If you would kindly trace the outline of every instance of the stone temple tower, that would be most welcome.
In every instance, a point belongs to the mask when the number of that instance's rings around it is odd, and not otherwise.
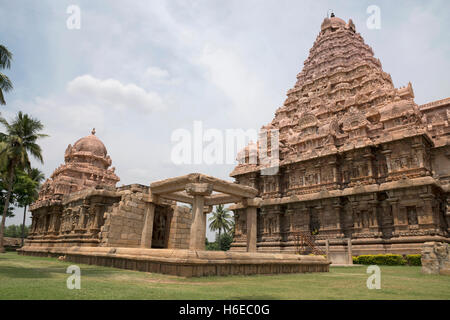
[[[109,168],[112,163],[111,159],[107,153],[107,149],[100,139],[95,135],[95,129],[93,129],[91,134],[76,141],[74,145],[69,145],[65,152],[65,163],[57,168],[48,180],[43,185],[39,194],[39,198],[33,205],[31,209],[33,209],[49,202],[61,201],[62,196],[84,189],[100,186],[107,186],[114,187],[120,179],[115,173],[115,168]]]
[[[333,16],[324,19],[316,39],[293,88],[288,91],[284,104],[276,110],[274,119],[262,129],[279,131],[279,147],[271,151],[279,153],[280,166],[276,175],[261,175],[262,163],[254,163],[252,153],[261,152],[260,147],[247,147],[238,154],[238,164],[230,175],[239,183],[257,188],[263,201],[258,213],[258,251],[294,251],[296,233],[315,234],[319,245],[325,241],[351,238],[355,245],[355,254],[392,252],[418,253],[424,241],[449,241],[450,213],[450,128],[448,120],[450,113],[450,98],[419,106],[415,102],[411,83],[401,88],[395,88],[390,75],[383,71],[380,61],[356,30],[354,23]],[[245,216],[236,210],[236,226],[234,250],[240,250],[246,238]]]

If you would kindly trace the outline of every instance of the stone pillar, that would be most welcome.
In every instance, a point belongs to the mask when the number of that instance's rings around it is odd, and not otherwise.
[[[424,220],[428,222],[427,224],[433,229],[438,230],[440,224],[439,217],[436,212],[437,211],[433,210],[433,197],[430,195],[426,194],[420,196],[424,204],[423,209],[423,215],[425,218]]]
[[[351,238],[349,238],[347,244],[348,261],[348,264],[353,264],[352,253],[352,245]]]
[[[447,198],[446,203],[444,209],[445,218],[447,223],[447,230],[450,235],[450,192],[448,195],[447,193]]]
[[[294,217],[295,211],[292,209],[288,209],[286,212],[286,216],[289,220],[289,228],[288,232],[291,233],[295,231],[295,226],[294,221],[295,223]]]
[[[85,221],[85,217],[87,209],[85,205],[82,205],[80,209],[79,218],[77,229],[81,231],[82,230],[84,229]]]
[[[90,202],[85,199],[84,201],[83,199],[83,203],[80,208],[79,219],[78,229],[81,231],[86,231],[87,227],[87,223],[89,219],[89,210]]]
[[[200,195],[194,195],[192,210],[192,220],[190,236],[190,240],[189,249],[192,250],[205,250],[206,223],[206,216],[203,211],[204,205],[204,196]]]
[[[392,211],[392,215],[394,231],[394,235],[396,235],[399,230],[400,226],[399,215],[399,202],[397,198],[392,198],[394,199],[389,199],[388,201],[391,205]]]
[[[333,210],[334,208],[335,221],[336,233],[336,237],[343,237],[344,233],[342,228],[340,219],[341,213],[341,211],[343,207],[340,203],[335,202],[332,206]]]
[[[392,173],[393,169],[391,163],[391,150],[385,150],[381,152],[381,153],[385,155],[386,161],[387,171],[388,169],[388,175]]]
[[[299,231],[307,232],[311,231],[309,229],[310,222],[309,209],[308,207],[305,207],[300,209],[300,220],[301,222],[299,226]]]
[[[94,229],[97,231],[101,230],[100,229],[102,216],[101,218],[101,206],[99,205],[95,205],[94,214],[95,214],[94,219]]]
[[[205,201],[204,197],[212,193],[212,185],[207,183],[193,183],[186,185],[186,192],[193,196],[192,211],[192,221],[190,233],[190,237],[189,250],[205,250],[206,226],[206,215],[204,212],[204,205]]]
[[[153,228],[155,209],[155,204],[153,203],[148,203],[147,206],[144,218],[144,224],[141,236],[140,248],[151,248],[152,244]]]
[[[373,201],[369,201],[369,227],[372,228],[378,228],[379,226],[377,210],[378,202],[377,200],[371,200]],[[378,231],[378,229],[376,229],[374,230]]]
[[[325,244],[326,256],[329,261],[329,239],[327,239],[325,240]]]
[[[246,208],[247,220],[247,252],[256,252],[257,250],[257,208],[254,206],[249,206]]]

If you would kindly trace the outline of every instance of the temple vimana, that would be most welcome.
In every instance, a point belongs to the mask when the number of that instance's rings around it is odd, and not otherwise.
[[[147,185],[116,186],[118,179],[104,144],[97,138],[95,131],[71,145],[65,151],[64,162],[42,186],[38,199],[30,208],[32,212],[32,226],[25,246],[30,253],[39,248],[66,247],[192,249],[204,249],[205,215],[218,203],[232,203],[235,216],[235,237],[231,250],[234,255],[243,251],[267,253],[295,253],[298,234],[313,235],[318,246],[344,247],[350,238],[354,254],[383,253],[420,253],[423,242],[433,241],[450,242],[450,98],[419,105],[414,102],[412,84],[396,89],[390,75],[383,70],[380,62],[355,28],[353,23],[333,16],[324,20],[317,37],[293,88],[288,91],[284,104],[276,110],[274,119],[262,129],[278,130],[280,167],[276,174],[262,175],[262,164],[249,161],[253,149],[250,145],[238,154],[238,164],[230,175],[235,179],[235,184],[197,174]],[[193,210],[177,204],[181,201],[193,205]],[[226,194],[215,194],[214,188]]]
[[[65,152],[65,163],[55,170],[50,178],[41,187],[38,200],[29,207],[32,212],[32,223],[26,245],[37,246],[102,246],[139,247],[143,229],[145,212],[149,202],[149,187],[137,184],[119,187],[115,185],[120,179],[115,173],[115,168],[109,168],[112,162],[103,143],[95,136],[95,128],[90,135],[76,141],[73,146],[69,145]],[[188,234],[191,218],[187,207],[174,206],[174,202],[162,201],[154,209],[154,218],[152,234],[153,241],[149,241],[147,247],[160,248],[187,248],[189,243]]]
[[[280,168],[276,175],[261,175],[261,164],[249,161],[253,149],[250,145],[238,155],[239,163],[231,174],[237,183],[257,188],[262,201],[258,214],[258,251],[292,251],[296,232],[313,233],[319,243],[330,238],[336,246],[343,242],[339,239],[351,238],[354,253],[419,253],[423,241],[450,241],[450,98],[419,105],[414,102],[414,94],[411,83],[404,87],[395,88],[390,75],[383,70],[380,62],[355,28],[351,19],[347,22],[334,16],[325,19],[293,88],[288,91],[284,104],[276,110],[274,119],[262,129],[279,131],[279,148]],[[245,215],[236,210],[236,229],[233,249],[238,251],[246,239]]]

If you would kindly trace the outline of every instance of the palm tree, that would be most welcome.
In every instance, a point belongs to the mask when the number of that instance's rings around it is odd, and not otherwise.
[[[219,238],[217,239],[220,239],[221,235],[221,231],[223,230],[228,233],[231,229],[231,221],[230,223],[231,216],[230,212],[231,212],[229,209],[225,208],[223,204],[216,206],[216,211],[212,212],[212,216],[209,218],[210,224],[210,230],[213,231],[218,231],[219,233]]]
[[[17,169],[23,170],[30,169],[29,153],[43,164],[42,152],[41,147],[36,143],[38,139],[48,136],[40,133],[44,126],[40,121],[20,112],[11,124],[4,118],[0,116],[0,123],[4,125],[6,129],[6,133],[0,133],[0,159],[5,165],[7,176],[6,181],[7,191],[0,230],[0,252],[4,252],[3,242],[3,238],[6,216],[14,183],[15,173]]]
[[[31,168],[26,174],[27,185],[23,191],[25,191],[21,197],[18,200],[19,205],[24,207],[22,230],[21,231],[21,239],[22,237],[21,243],[22,247],[24,245],[25,231],[26,213],[27,207],[32,203],[37,200],[39,194],[39,190],[41,183],[45,178],[44,174],[40,170],[36,168]]]
[[[13,86],[11,81],[10,80],[7,76],[0,72],[0,105],[5,105],[6,103],[3,93],[12,90]],[[11,64],[12,57],[12,53],[4,46],[0,44],[0,69],[9,69]]]

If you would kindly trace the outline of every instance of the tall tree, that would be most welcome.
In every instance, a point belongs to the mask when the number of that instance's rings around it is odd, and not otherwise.
[[[23,243],[24,245],[25,231],[26,213],[27,207],[37,199],[41,182],[44,180],[45,176],[38,168],[33,168],[27,171],[29,172],[19,171],[16,174],[16,182],[14,185],[13,191],[16,196],[16,201],[18,206],[24,208],[23,218],[23,222],[21,226],[21,236],[22,240],[21,243],[23,247]]]
[[[4,125],[7,133],[0,133],[0,161],[5,164],[7,191],[0,230],[0,252],[5,252],[3,245],[3,238],[6,216],[9,207],[9,203],[14,183],[15,173],[16,169],[23,170],[30,170],[30,165],[29,154],[42,163],[43,163],[42,152],[41,148],[37,143],[38,139],[48,136],[39,132],[43,130],[44,126],[40,121],[20,112],[19,112],[14,120],[10,123],[2,117],[0,117],[0,123]]]
[[[13,86],[11,81],[10,80],[6,75],[1,72],[0,73],[0,105],[5,105],[6,103],[5,99],[4,98],[4,92],[8,92],[8,91],[12,90]],[[12,53],[3,45],[0,45],[0,70],[3,69],[9,69],[11,64],[12,57]]]
[[[212,215],[209,219],[210,225],[210,230],[213,231],[218,231],[219,233],[219,238],[220,240],[222,230],[225,232],[229,232],[231,229],[231,220],[230,222],[231,217],[230,210],[226,208],[222,204],[216,206],[216,209],[213,213],[212,211]]]

